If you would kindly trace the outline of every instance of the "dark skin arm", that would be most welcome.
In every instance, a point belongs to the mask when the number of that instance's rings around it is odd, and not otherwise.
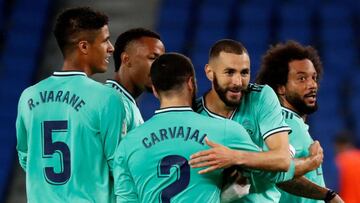
[[[319,186],[305,178],[306,177],[300,177],[285,182],[279,183],[277,183],[277,187],[278,187],[287,192],[291,194],[299,196],[313,199],[322,200],[325,198],[327,193],[329,189]],[[338,194],[329,202],[333,203],[337,202],[338,203],[342,203],[343,201]]]

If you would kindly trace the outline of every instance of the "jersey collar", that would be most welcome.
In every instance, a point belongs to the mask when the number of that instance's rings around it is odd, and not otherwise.
[[[201,99],[202,106],[203,106],[205,111],[206,111],[209,116],[220,119],[228,119],[232,120],[238,107],[233,111],[229,118],[225,117],[210,111],[206,106],[205,97],[206,96],[202,96]]]
[[[55,71],[53,74],[53,76],[62,76],[60,77],[67,76],[85,76],[87,77],[86,73],[81,71]]]
[[[128,91],[120,84],[117,81],[109,79],[107,80],[106,81],[107,84],[115,85],[117,87],[117,91],[118,90],[122,93],[131,101],[136,105],[136,101]]]
[[[189,111],[193,111],[191,107],[187,106],[178,106],[174,107],[169,107],[160,109],[155,111],[155,114],[157,114],[169,112],[180,112]]]
[[[299,118],[301,118],[302,120],[302,118],[299,114],[292,110],[286,107],[282,106],[283,109],[292,113]]]

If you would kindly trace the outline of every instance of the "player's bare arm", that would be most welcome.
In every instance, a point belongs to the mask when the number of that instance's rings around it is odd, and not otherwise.
[[[322,164],[323,160],[323,150],[318,141],[315,141],[314,143],[310,145],[309,150],[309,157],[297,158],[294,159],[295,163],[295,172],[294,177],[299,177],[307,173],[308,172],[316,169]]]
[[[335,192],[324,187],[322,187],[312,182],[304,177],[299,177],[301,178],[296,178],[285,182],[279,183],[276,185],[280,188],[285,191],[294,195],[295,195],[308,198],[320,200],[324,200],[327,202],[338,203],[342,203],[344,202],[339,195],[338,196]]]
[[[270,150],[265,152],[251,152],[236,150],[232,150],[222,145],[217,144],[212,142],[208,140],[206,142],[211,148],[211,149],[203,151],[196,153],[191,156],[190,165],[194,168],[209,167],[198,172],[201,173],[205,173],[221,168],[226,168],[235,165],[243,166],[256,169],[272,171],[287,171],[289,167],[290,163],[290,158],[288,146],[287,132],[280,132],[273,135],[267,139],[267,142]]]

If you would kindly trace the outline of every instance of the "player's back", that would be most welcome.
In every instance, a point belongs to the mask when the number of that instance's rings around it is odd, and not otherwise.
[[[211,173],[202,175],[198,174],[199,169],[193,169],[187,164],[191,154],[209,148],[205,143],[206,136],[213,141],[236,149],[257,150],[247,133],[240,125],[228,120],[219,120],[203,116],[194,112],[188,107],[181,108],[170,108],[158,110],[152,118],[139,127],[130,132],[124,139],[116,153],[116,157],[119,155],[122,162],[128,170],[132,177],[135,187],[136,192],[141,202],[184,202],[220,202],[221,172],[223,171],[218,170]],[[128,192],[125,187],[122,192]],[[126,184],[119,180],[119,184]],[[117,190],[117,182],[114,190]]]
[[[20,162],[26,171],[28,202],[110,202],[112,183],[109,182],[110,178],[111,158],[120,137],[123,108],[121,99],[115,91],[86,77],[83,72],[55,72],[54,75],[25,90],[22,95],[19,104],[17,125],[18,131],[18,147]]]

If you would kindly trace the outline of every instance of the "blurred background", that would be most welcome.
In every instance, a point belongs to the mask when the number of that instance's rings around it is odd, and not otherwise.
[[[306,45],[312,45],[318,50],[324,65],[324,76],[321,82],[319,97],[319,111],[309,117],[310,132],[314,139],[319,139],[323,147],[325,156],[323,167],[326,185],[330,188],[338,189],[338,172],[335,161],[334,139],[340,133],[350,135],[354,145],[358,146],[360,139],[360,121],[357,117],[360,113],[360,1],[356,0],[190,0],[104,0],[100,1],[82,0],[63,1],[57,0],[0,0],[0,146],[0,202],[18,203],[26,202],[25,189],[25,175],[19,166],[16,153],[15,121],[17,112],[17,102],[22,91],[27,87],[50,75],[54,71],[62,67],[62,57],[51,32],[56,14],[67,7],[78,6],[90,6],[109,15],[112,44],[121,32],[134,27],[144,27],[157,31],[161,36],[167,52],[172,51],[180,52],[190,57],[193,61],[197,74],[200,96],[211,87],[202,70],[208,59],[208,50],[215,41],[224,38],[231,38],[242,42],[248,50],[251,61],[252,80],[254,79],[262,56],[270,45],[292,39]],[[149,118],[158,106],[156,99],[151,94],[143,94],[138,102],[145,119]],[[94,79],[102,82],[111,77],[114,69],[112,61],[106,74],[95,75]],[[360,192],[360,188],[354,185],[356,191]]]

